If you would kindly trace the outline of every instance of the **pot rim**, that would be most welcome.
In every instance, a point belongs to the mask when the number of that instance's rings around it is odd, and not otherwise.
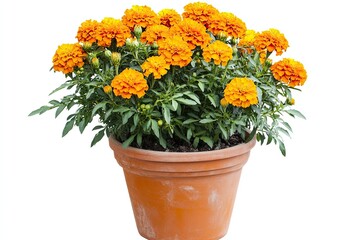
[[[164,157],[166,157],[166,162],[193,162],[196,158],[196,162],[203,161],[209,161],[216,160],[220,158],[229,158],[249,152],[254,147],[256,143],[256,139],[255,137],[250,141],[246,143],[242,143],[235,146],[230,147],[221,149],[206,151],[192,152],[171,152],[151,150],[138,148],[133,147],[129,146],[125,148],[122,145],[113,135],[109,136],[109,141],[110,147],[114,150],[116,149],[120,151],[125,155],[133,157],[134,156],[141,157],[142,160],[158,162],[163,162]]]

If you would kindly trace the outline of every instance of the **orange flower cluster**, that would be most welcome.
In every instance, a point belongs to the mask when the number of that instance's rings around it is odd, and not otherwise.
[[[202,24],[207,28],[208,28],[208,22],[211,17],[212,16],[219,13],[219,11],[211,5],[206,3],[200,2],[196,2],[194,3],[190,3],[185,6],[183,14],[182,13],[183,18],[189,18],[196,21],[201,23]]]
[[[147,77],[151,74],[153,74],[155,80],[156,79],[161,79],[162,76],[165,75],[170,68],[170,65],[168,64],[163,56],[154,56],[149,58],[141,65],[141,67],[144,71],[144,75]]]
[[[99,46],[107,47],[111,45],[111,43],[112,39],[116,39],[117,45],[119,47],[123,46],[125,43],[126,39],[131,37],[131,33],[129,28],[126,26],[118,19],[108,17],[103,19],[99,25],[97,30],[96,35],[97,42]]]
[[[167,26],[161,25],[152,25],[154,26],[150,26],[142,33],[141,37],[141,41],[148,44],[154,44],[156,41],[157,43],[165,39],[170,37],[170,30]]]
[[[206,29],[202,24],[195,21],[191,19],[187,18],[180,22],[176,25],[171,28],[171,33],[174,35],[180,35],[188,44],[191,50],[195,49],[196,46],[201,46],[199,47],[203,48],[208,45],[211,39],[210,35],[206,32]]]
[[[79,42],[95,43],[97,41],[96,39],[97,33],[97,29],[99,25],[99,22],[95,20],[87,20],[83,22],[78,29],[78,31],[76,37],[77,38]]]
[[[232,59],[232,54],[233,52],[231,47],[223,42],[219,40],[216,40],[216,41],[212,43],[205,48],[204,47],[203,53],[204,61],[209,62],[213,59],[215,64],[225,66],[230,59]]]
[[[209,19],[208,28],[213,34],[217,35],[221,33],[222,34],[236,38],[241,38],[245,35],[246,29],[246,24],[240,19],[233,14],[231,13],[226,12],[222,12],[222,13],[215,14]]]
[[[258,103],[257,93],[256,86],[252,80],[247,78],[233,78],[227,85],[224,91],[224,97],[226,101],[234,106],[239,107],[246,108],[250,106]]]
[[[122,18],[123,23],[127,26],[132,30],[133,30],[135,26],[140,26],[144,28],[148,27],[149,26],[160,24],[160,20],[158,16],[150,7],[146,6],[144,6],[134,5],[131,9],[127,9],[124,14]]]
[[[120,96],[124,98],[128,99],[133,95],[137,95],[138,99],[144,96],[146,91],[148,90],[148,86],[146,81],[144,78],[143,74],[133,69],[127,68],[114,78],[111,83],[111,86],[115,95],[116,96]]]
[[[301,86],[304,84],[307,78],[307,73],[302,63],[299,62],[289,58],[285,58],[278,62],[277,62],[271,66],[271,70],[273,74],[274,78],[280,81],[289,85],[290,87]]]
[[[192,58],[192,52],[187,43],[179,36],[173,36],[175,37],[165,39],[164,41],[159,42],[159,46],[158,51],[159,55],[164,57],[167,62],[171,65],[183,67],[187,65],[191,62]]]
[[[181,15],[177,13],[174,9],[163,9],[158,13],[158,17],[159,15],[161,25],[163,25],[169,27],[173,26],[180,22],[182,19],[181,20]]]
[[[63,44],[58,47],[52,59],[53,65],[54,70],[63,72],[65,74],[72,72],[73,72],[75,67],[81,68],[84,64],[84,58],[86,54],[82,47],[79,43],[74,43],[76,44]]]
[[[284,35],[278,30],[272,28],[270,29],[262,32],[256,35],[255,39],[254,40],[254,45],[257,51],[261,52],[265,50],[269,53],[276,51],[276,55],[278,56],[282,54],[288,47],[288,42]]]

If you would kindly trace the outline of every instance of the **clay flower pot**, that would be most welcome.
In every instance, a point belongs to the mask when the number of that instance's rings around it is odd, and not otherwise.
[[[255,139],[247,143],[225,149],[203,152],[191,152],[185,153],[152,151],[129,147],[125,148],[111,136],[108,141],[118,163],[123,168],[137,226],[140,235],[149,240],[216,240],[222,238],[227,232],[231,216],[242,168],[249,158],[250,151],[256,143]]]

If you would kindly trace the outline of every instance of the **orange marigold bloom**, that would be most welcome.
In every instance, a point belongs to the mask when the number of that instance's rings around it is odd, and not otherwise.
[[[111,93],[112,91],[112,87],[109,85],[107,85],[103,87],[103,91],[107,94]]]
[[[233,106],[245,108],[258,103],[257,92],[256,86],[252,80],[247,78],[233,78],[227,85],[224,91],[224,97],[228,103],[232,104]]]
[[[160,21],[161,24],[168,27],[174,26],[176,24],[181,21],[181,15],[178,13],[173,9],[162,9],[158,14]]]
[[[131,98],[132,95],[137,95],[138,99],[144,96],[146,91],[148,90],[148,86],[146,81],[144,78],[143,74],[133,69],[127,68],[126,69],[122,71],[119,75],[115,76],[111,83],[111,87],[113,88],[113,91],[116,96],[120,96],[127,99]]]
[[[220,12],[216,9],[216,8],[209,4],[202,2],[196,2],[194,3],[190,3],[185,6],[183,14],[182,13],[183,18],[189,18],[198,22],[202,24],[207,28],[208,26],[208,22],[211,16],[216,14]]]
[[[166,38],[170,37],[170,33],[169,28],[163,25],[152,25],[154,26],[150,26],[142,33],[141,37],[141,41],[150,44],[164,40]]]
[[[254,46],[254,41],[257,34],[254,30],[246,30],[245,34],[241,39],[238,44],[239,46],[248,47]]]
[[[215,64],[218,65],[226,66],[227,62],[231,59],[232,59],[232,55],[233,51],[231,47],[223,42],[219,40],[216,40],[216,41],[212,43],[203,49],[203,56],[205,61],[210,63],[211,59],[213,59]]]
[[[53,62],[53,67],[55,71],[60,71],[64,73],[65,74],[72,72],[73,72],[75,67],[82,67],[84,64],[84,58],[86,54],[82,47],[79,43],[74,43],[76,44],[63,44],[58,47],[54,55],[52,60]]]
[[[183,67],[187,65],[191,62],[192,58],[192,52],[187,43],[179,36],[173,36],[175,37],[168,38],[163,41],[159,42],[159,44],[158,53],[165,58],[166,62],[172,65]]]
[[[157,79],[161,79],[162,76],[165,75],[170,68],[170,65],[168,64],[163,56],[154,56],[147,59],[146,60],[141,66],[144,72],[144,74],[147,78],[150,74],[153,74],[154,78]]]
[[[200,23],[188,18],[186,18],[170,29],[170,32],[174,35],[178,35],[180,36],[188,43],[191,50],[195,49],[196,46],[201,46],[199,47],[203,48],[208,45],[211,39],[210,35],[206,32],[206,28]]]
[[[284,35],[278,30],[272,28],[270,29],[262,32],[256,35],[255,39],[254,40],[254,45],[257,51],[262,52],[260,51],[266,50],[271,53],[271,52],[276,51],[276,55],[278,56],[282,54],[288,47],[288,42]]]
[[[140,26],[143,28],[145,28],[149,26],[160,24],[160,20],[156,13],[150,8],[151,7],[145,6],[133,5],[131,9],[127,9],[124,14],[122,18],[123,23],[127,26],[132,30],[133,30],[135,26]]]
[[[79,42],[85,42],[92,43],[96,42],[96,32],[99,25],[99,22],[95,20],[87,20],[83,22],[78,29],[76,37],[77,38]]]
[[[245,35],[246,29],[246,24],[239,18],[233,14],[231,13],[225,12],[221,12],[223,13],[214,14],[209,20],[208,24],[208,28],[214,35],[218,35],[220,33],[224,33],[228,35],[226,36],[230,36],[236,38],[241,38]]]
[[[274,78],[284,83],[289,85],[290,87],[301,86],[304,84],[307,78],[307,73],[302,63],[299,62],[289,58],[284,58],[284,59],[273,64],[270,68],[273,74]]]
[[[111,43],[112,39],[116,39],[117,46],[120,47],[124,45],[126,40],[126,39],[131,37],[131,33],[129,28],[122,23],[119,19],[115,19],[110,17],[105,17],[101,22],[98,27],[96,37],[99,46],[107,47],[111,45]]]

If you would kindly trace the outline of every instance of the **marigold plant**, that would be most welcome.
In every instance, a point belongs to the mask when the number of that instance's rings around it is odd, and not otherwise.
[[[255,137],[262,144],[272,142],[279,145],[281,151],[285,156],[284,136],[290,136],[292,129],[285,116],[305,118],[299,111],[294,109],[295,100],[291,94],[306,82],[307,74],[303,64],[291,58],[284,58],[275,62],[272,58],[274,54],[279,58],[288,48],[289,44],[284,34],[274,28],[261,31],[247,29],[247,25],[236,14],[220,11],[211,5],[201,2],[186,4],[183,14],[167,7],[156,14],[150,7],[137,5],[125,10],[123,16],[119,18],[106,17],[100,20],[88,19],[79,24],[78,30],[74,35],[77,41],[73,43],[64,43],[57,48],[52,59],[52,70],[63,73],[66,79],[53,93],[63,90],[70,91],[65,96],[33,111],[30,115],[41,114],[54,108],[56,117],[65,109],[71,111],[63,131],[63,137],[76,125],[81,132],[94,120],[98,123],[92,127],[96,133],[90,145],[95,144],[105,136],[113,135],[126,146],[145,148],[145,144],[150,142],[163,150],[170,150],[173,145],[190,146],[198,150],[211,150],[221,148],[235,136],[245,143]]]

